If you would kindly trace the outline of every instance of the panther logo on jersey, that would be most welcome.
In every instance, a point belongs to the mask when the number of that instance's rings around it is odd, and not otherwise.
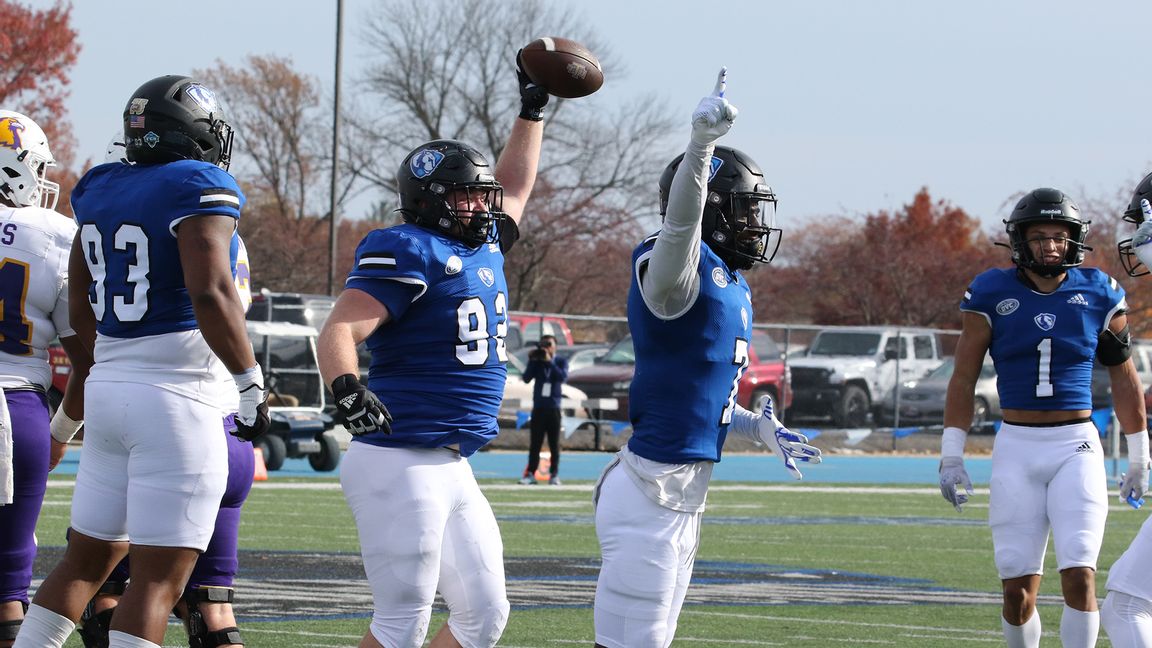
[[[413,155],[409,163],[410,169],[414,176],[421,179],[430,176],[445,158],[445,156],[442,152],[430,149],[425,149]]]
[[[495,282],[495,274],[493,270],[486,267],[478,269],[477,273],[482,282],[488,287],[492,287]]]
[[[1049,313],[1040,313],[1034,317],[1034,321],[1039,328],[1045,331],[1049,331],[1053,329],[1056,321],[1056,316]]]
[[[712,279],[717,286],[724,289],[729,283],[724,271],[720,268],[714,268],[712,272]]]
[[[462,261],[457,255],[453,255],[448,258],[445,268],[446,274],[451,275],[459,273],[462,269]]]
[[[14,150],[18,150],[22,148],[21,133],[25,130],[25,126],[21,122],[14,118],[10,117],[6,117],[0,120],[0,146]]]

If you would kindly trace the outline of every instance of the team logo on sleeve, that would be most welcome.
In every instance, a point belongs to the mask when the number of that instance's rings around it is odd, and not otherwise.
[[[1009,298],[998,303],[996,307],[996,311],[999,315],[1004,316],[1008,315],[1016,311],[1021,303],[1017,299]],[[966,292],[965,296],[966,300],[970,298],[970,294]]]
[[[743,328],[747,329],[749,322],[749,318],[747,310],[743,308],[740,309],[740,314]]]
[[[486,267],[482,267],[476,272],[482,282],[488,287],[492,287],[495,282],[495,274],[493,270]]]
[[[451,255],[446,262],[445,270],[446,274],[451,275],[459,273],[462,269],[462,261],[457,255]]]
[[[25,130],[25,126],[21,122],[14,118],[10,117],[0,119],[0,146],[14,150],[18,150],[22,148],[21,137],[21,133]]]
[[[724,271],[718,267],[713,269],[712,274],[712,279],[717,286],[724,289],[729,283]]]
[[[708,182],[712,182],[713,180],[724,163],[723,160],[713,156],[710,162],[710,171],[709,175]]]
[[[1034,317],[1034,321],[1039,328],[1045,331],[1049,331],[1052,330],[1056,322],[1056,317],[1054,314],[1046,313],[1040,313]]]
[[[445,158],[445,156],[442,152],[431,149],[425,149],[413,155],[409,163],[410,169],[414,176],[421,179],[430,176]]]

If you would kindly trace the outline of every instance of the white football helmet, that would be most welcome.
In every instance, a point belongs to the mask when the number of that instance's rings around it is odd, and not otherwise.
[[[125,138],[122,130],[118,130],[111,140],[108,142],[104,163],[117,163],[132,164],[127,158],[125,142]]]
[[[0,110],[0,194],[17,207],[34,206],[55,209],[59,193],[59,185],[46,179],[46,168],[56,164],[50,151],[46,136],[41,128],[27,116],[12,111]]]

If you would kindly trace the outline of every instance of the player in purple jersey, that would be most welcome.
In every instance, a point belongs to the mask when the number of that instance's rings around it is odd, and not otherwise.
[[[761,412],[746,411],[735,402],[738,382],[748,362],[748,345],[752,331],[751,293],[740,271],[772,260],[782,232],[773,226],[775,197],[757,164],[740,151],[714,144],[731,128],[737,112],[725,97],[726,70],[721,70],[713,93],[701,100],[693,115],[691,139],[684,154],[671,161],[660,181],[661,212],[665,219],[659,232],[643,241],[633,253],[633,277],[628,297],[628,319],[636,350],[636,370],[630,390],[630,416],[634,434],[602,475],[594,491],[596,529],[603,557],[595,598],[595,641],[600,648],[665,648],[673,641],[680,611],[691,579],[709,481],[729,431],[771,448],[797,480],[802,476],[795,462],[819,463],[821,454],[804,436],[787,430],[774,416],[770,399]]]
[[[1045,188],[1026,193],[1005,222],[1015,269],[992,269],[976,276],[961,301],[963,324],[955,355],[955,370],[948,386],[939,473],[942,495],[960,511],[973,490],[963,462],[964,442],[973,417],[974,389],[985,355],[990,354],[996,367],[1004,420],[993,449],[989,509],[995,559],[1003,590],[1002,629],[1009,648],[1035,648],[1040,645],[1041,625],[1036,603],[1049,532],[1053,537],[1064,602],[1060,633],[1064,648],[1087,648],[1096,644],[1100,619],[1095,594],[1095,573],[1108,507],[1107,485],[1099,433],[1091,422],[1091,374],[1094,357],[1109,368],[1117,417],[1130,440],[1147,434],[1140,379],[1132,362],[1124,292],[1114,280],[1097,269],[1082,269],[1088,225],[1071,199],[1058,190]]]
[[[1107,595],[1100,608],[1101,622],[1114,648],[1152,648],[1152,518],[1148,518],[1127,549],[1109,570],[1106,585]],[[1130,276],[1136,277],[1146,275],[1152,266],[1152,196],[1152,173],[1138,183],[1123,219],[1138,226],[1134,232],[1122,226],[1118,234],[1118,249],[1123,265]],[[1138,509],[1143,503],[1143,496],[1148,490],[1149,460],[1149,440],[1146,434],[1127,435],[1128,468],[1121,481],[1120,498]]]
[[[15,644],[16,648],[62,646],[91,597],[124,555],[131,555],[131,578],[108,635],[111,648],[159,646],[169,617],[198,556],[207,547],[227,480],[227,444],[219,434],[221,417],[236,411],[237,436],[249,441],[266,431],[269,423],[263,379],[246,332],[243,307],[233,285],[231,245],[244,196],[227,170],[233,134],[211,90],[189,78],[172,75],[149,80],[133,94],[123,114],[128,159],[135,164],[103,164],[88,171],[72,193],[79,230],[70,254],[70,317],[75,329],[89,331],[97,359],[85,383],[86,432],[72,505],[71,534],[65,555],[38,590]]]
[[[405,648],[421,646],[427,633],[432,604],[438,591],[449,606],[449,619],[429,643],[434,647],[489,648],[497,643],[508,617],[501,538],[493,512],[478,486],[466,459],[498,434],[496,419],[506,377],[507,292],[502,257],[518,238],[518,225],[536,178],[543,132],[542,111],[548,100],[547,92],[518,70],[522,108],[494,170],[478,150],[455,140],[438,140],[422,144],[406,156],[397,175],[403,224],[370,233],[358,246],[355,265],[319,338],[320,369],[353,439],[341,466],[341,486],[356,520],[366,574],[373,593],[374,613],[361,648]],[[359,382],[356,344],[365,340],[372,356],[367,387]]]
[[[49,470],[56,465],[68,441],[76,432],[83,417],[83,382],[91,362],[91,350],[83,345],[68,318],[67,255],[77,227],[72,220],[54,211],[58,187],[46,178],[47,168],[55,163],[46,136],[35,122],[23,114],[0,110],[0,307],[0,477],[0,648],[11,647],[24,618],[36,551],[35,526],[42,505]],[[50,421],[46,391],[52,382],[47,347],[58,335],[75,368],[64,401]]]

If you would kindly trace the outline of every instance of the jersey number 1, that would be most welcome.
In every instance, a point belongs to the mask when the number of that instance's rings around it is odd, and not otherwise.
[[[1054,389],[1051,379],[1052,353],[1052,338],[1044,338],[1037,347],[1039,353],[1038,366],[1038,377],[1035,389],[1035,394],[1037,398],[1053,397],[1054,393]]]

